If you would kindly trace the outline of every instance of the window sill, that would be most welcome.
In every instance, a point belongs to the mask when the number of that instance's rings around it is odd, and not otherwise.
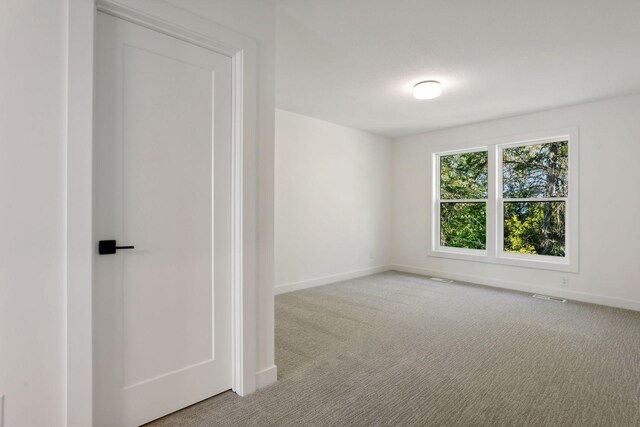
[[[481,251],[467,250],[461,251],[457,250],[438,249],[429,251],[428,256],[433,257],[443,258],[493,264],[527,268],[578,273],[578,262],[571,263],[568,258],[562,258],[554,261],[553,257],[541,256],[541,260],[526,258],[528,259],[521,258],[516,255],[512,255],[494,256],[488,255],[486,251]]]

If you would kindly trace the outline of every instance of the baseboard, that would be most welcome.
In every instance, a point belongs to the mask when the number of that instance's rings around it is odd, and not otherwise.
[[[402,265],[392,265],[391,269],[398,271],[427,276],[438,277],[478,284],[493,287],[513,290],[531,293],[536,293],[559,297],[577,301],[608,306],[613,307],[640,311],[640,301],[619,298],[587,293],[565,289],[551,288],[512,281],[507,281],[499,279],[483,278],[477,276],[457,273],[433,270],[418,267]]]
[[[332,283],[340,281],[347,280],[388,271],[392,269],[392,266],[388,265],[381,266],[347,272],[303,281],[279,285],[274,286],[274,293],[277,295],[295,291]]]
[[[256,385],[257,389],[259,389],[271,385],[277,381],[277,366],[274,365],[270,367],[257,372],[256,375]]]

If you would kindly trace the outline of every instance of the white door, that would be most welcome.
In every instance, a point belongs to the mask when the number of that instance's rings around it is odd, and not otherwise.
[[[231,285],[230,280],[231,226],[231,58],[105,14],[98,13],[95,160],[95,240],[116,240],[117,245],[134,245],[135,249],[120,249],[115,254],[95,255],[95,410],[97,424],[111,427],[140,425],[231,388]]]

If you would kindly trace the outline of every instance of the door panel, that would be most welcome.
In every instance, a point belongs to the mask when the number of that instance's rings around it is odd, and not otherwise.
[[[211,158],[212,76],[209,70],[126,45],[124,53],[124,136],[123,147],[124,242],[134,242],[140,249],[127,254],[123,261],[125,380],[127,386],[168,372],[211,359],[213,347],[212,296],[212,251]],[[167,346],[177,346],[185,351],[168,351]]]
[[[95,257],[96,379],[96,413],[100,425],[139,425],[231,388],[230,189],[231,62],[230,58],[99,12],[96,104],[95,225],[96,240],[116,239],[118,243],[135,245],[135,249]]]

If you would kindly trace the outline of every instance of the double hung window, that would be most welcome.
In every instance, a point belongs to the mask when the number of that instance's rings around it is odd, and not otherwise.
[[[503,140],[484,146],[432,152],[434,174],[433,183],[432,241],[430,255],[497,263],[571,271],[577,271],[577,142],[574,130],[561,135],[515,141]]]

